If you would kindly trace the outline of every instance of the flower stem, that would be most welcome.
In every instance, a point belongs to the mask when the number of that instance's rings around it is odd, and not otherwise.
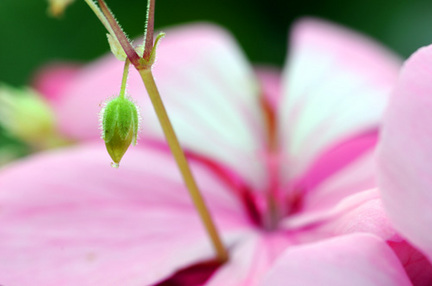
[[[144,69],[139,71],[145,86],[153,105],[172,153],[181,172],[182,176],[198,212],[211,239],[218,258],[221,262],[225,262],[228,258],[227,252],[222,242],[206,205],[193,176],[183,151],[180,145],[169,119],[150,69]]]
[[[121,86],[120,90],[119,97],[124,98],[125,96],[127,82],[129,67],[130,63],[129,59],[126,59],[125,62],[122,79]]]
[[[93,0],[84,0],[95,14],[107,30],[115,39],[116,37],[116,36],[110,25],[105,17],[103,13],[96,4]]]

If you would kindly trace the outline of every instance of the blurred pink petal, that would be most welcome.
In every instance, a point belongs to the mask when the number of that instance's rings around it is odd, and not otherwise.
[[[318,20],[309,19],[301,21],[294,27],[291,41],[292,47],[283,78],[289,83],[283,88],[284,96],[279,112],[279,142],[282,149],[282,181],[299,178],[308,170],[316,157],[326,150],[330,149],[341,142],[378,128],[384,106],[392,86],[395,82],[400,65],[400,61],[391,53],[367,38],[340,27]]]
[[[432,284],[432,266],[425,256],[401,237],[394,229],[383,207],[379,193],[377,189],[374,189],[354,194],[345,198],[335,207],[328,211],[315,212],[306,212],[302,215],[293,216],[283,221],[281,226],[286,230],[295,231],[299,231],[296,237],[303,243],[314,242],[332,237],[355,233],[367,233],[375,235],[388,243],[400,260],[408,276],[415,286],[424,286]]]
[[[376,189],[372,189],[354,194],[345,198],[338,204],[330,210],[318,212],[306,212],[291,217],[282,222],[283,228],[287,230],[304,230],[299,237],[304,242],[316,241],[320,239],[325,239],[330,237],[354,233],[362,232],[374,234],[382,239],[391,241],[395,239],[401,240],[389,221],[382,206],[379,194]]]
[[[294,181],[292,188],[303,193],[303,211],[316,211],[330,209],[340,202],[342,199],[358,192],[370,189],[376,186],[375,179],[375,160],[374,147],[378,139],[378,133],[373,132],[367,132],[349,140],[344,141],[324,152],[322,155],[315,159],[312,165],[305,174],[300,177],[298,181]]]
[[[1,190],[0,235],[1,239],[0,250],[0,282],[5,285],[146,285],[162,279],[186,265],[207,259],[213,258],[213,251],[173,161],[169,154],[152,150],[133,149],[121,169],[117,170],[109,167],[103,145],[86,145],[76,148],[38,156],[27,161],[18,162],[0,174]],[[225,185],[200,164],[192,164],[193,170],[215,216],[218,227],[223,230],[225,242],[228,246],[237,241],[249,224],[238,202],[227,191]]]
[[[368,234],[351,234],[315,243],[287,249],[266,276],[260,285],[270,285],[275,286],[282,285],[286,286],[293,285],[311,286],[322,285],[342,286],[349,285],[354,285],[362,286],[366,285],[383,286],[392,285],[397,286],[412,285],[406,276],[402,267],[396,256],[384,242],[375,236]]]
[[[327,237],[344,235],[354,233],[366,233],[373,234],[383,240],[388,242],[401,241],[400,237],[391,224],[382,205],[381,199],[377,189],[365,191],[350,196],[341,201],[333,210],[326,219],[316,226],[315,232],[318,236],[320,234]]]
[[[55,101],[59,98],[70,83],[72,83],[80,71],[80,67],[74,63],[56,63],[45,66],[43,69],[39,70],[33,81],[33,87],[37,90],[48,99],[51,103],[55,104]]]
[[[251,232],[248,237],[237,244],[234,244],[231,253],[231,259],[218,270],[209,280],[205,286],[253,286],[258,285],[264,274],[269,270],[275,259],[279,256],[281,252],[292,244],[286,236],[280,233],[270,233],[266,234],[254,232]]]
[[[167,31],[168,37],[162,41],[157,50],[157,61],[153,70],[155,79],[172,122],[182,144],[185,148],[223,163],[238,173],[249,183],[258,189],[265,185],[267,175],[262,154],[267,143],[263,115],[261,111],[259,88],[253,70],[230,35],[221,29],[210,25],[192,25]],[[71,84],[61,94],[61,101],[56,110],[58,115],[60,127],[67,135],[81,140],[98,137],[98,113],[102,102],[108,97],[113,96],[119,91],[123,64],[110,55],[102,59],[82,70]],[[162,132],[139,75],[135,70],[131,70],[128,85],[128,92],[142,108],[142,140],[163,140]]]
[[[432,136],[432,80],[432,72],[431,68],[432,60],[432,45],[418,51],[406,61],[401,73],[399,81],[391,98],[384,122],[378,155],[379,163],[379,184],[384,204],[397,230],[418,248],[432,261],[432,237],[429,226],[432,225]]]

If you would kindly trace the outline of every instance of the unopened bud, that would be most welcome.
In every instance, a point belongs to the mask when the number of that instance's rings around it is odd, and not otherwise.
[[[101,112],[102,130],[102,138],[104,139],[107,150],[113,161],[113,166],[118,167],[121,159],[131,144],[135,145],[136,144],[139,127],[139,116],[138,109],[132,101],[124,97],[116,97],[108,102]]]
[[[51,15],[51,16],[56,17],[62,16],[62,15],[67,7],[68,6],[73,2],[75,1],[73,0],[48,0],[49,4],[49,6],[48,10]]]
[[[64,141],[56,129],[56,123],[54,113],[48,103],[36,92],[30,89],[24,88],[15,88],[2,84],[0,87],[0,124],[13,136],[25,142],[36,149],[42,149],[52,147],[63,144]]]

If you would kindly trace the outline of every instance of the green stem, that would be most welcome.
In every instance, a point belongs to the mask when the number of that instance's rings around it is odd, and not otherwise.
[[[190,194],[203,223],[212,242],[218,258],[221,262],[225,262],[228,258],[228,254],[221,240],[215,225],[212,219],[208,209],[200,192],[190,169],[187,161],[170,121],[166,111],[150,69],[144,69],[139,71],[160,123],[171,151],[179,168],[185,184]]]
[[[129,59],[126,59],[125,62],[123,73],[121,86],[120,90],[119,97],[124,98],[125,96],[127,82],[129,67],[130,63]]]
[[[109,24],[107,20],[102,12],[98,6],[92,1],[94,0],[84,0],[95,14],[104,26],[114,39],[116,39],[116,36],[113,30]]]

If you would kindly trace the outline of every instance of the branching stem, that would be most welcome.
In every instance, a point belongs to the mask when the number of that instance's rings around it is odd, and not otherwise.
[[[104,0],[98,0],[99,5],[101,10],[113,31],[116,37],[132,64],[137,67],[140,66],[140,58],[122,30],[120,26],[119,26],[112,13],[106,4]]]

